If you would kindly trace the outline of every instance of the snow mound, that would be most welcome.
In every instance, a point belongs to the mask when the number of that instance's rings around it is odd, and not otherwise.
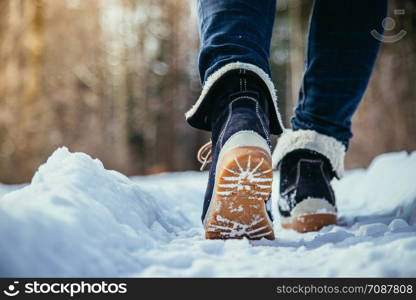
[[[396,216],[403,218],[411,224],[415,224],[416,220],[416,151],[409,155],[405,152],[383,154],[375,158],[367,170],[354,171],[344,179],[333,183],[338,197],[339,208],[342,213],[350,217],[350,221],[365,221],[370,215],[372,220],[376,217],[382,219]]]
[[[0,202],[0,235],[2,239],[0,246],[0,269],[3,276],[33,275],[42,276],[66,274],[77,275],[112,275],[116,273],[124,274],[136,271],[141,262],[133,253],[156,247],[159,243],[168,241],[174,237],[176,232],[184,228],[188,223],[186,217],[176,214],[166,213],[166,207],[159,205],[155,199],[126,177],[118,172],[105,170],[101,162],[81,153],[71,153],[65,148],[60,148],[54,152],[45,164],[41,166],[34,176],[30,185],[5,195]]]
[[[334,183],[339,209],[340,225],[327,227],[318,232],[301,234],[275,226],[277,239],[273,242],[264,240],[252,242],[246,240],[204,241],[200,215],[207,177],[206,173],[188,172],[129,178],[117,172],[106,170],[100,161],[82,153],[71,153],[65,148],[58,148],[36,173],[29,185],[22,187],[5,187],[5,194],[0,200],[0,276],[18,277],[25,276],[260,276],[416,276],[416,151],[410,155],[404,152],[385,154],[376,158],[368,169],[351,171],[340,181]],[[275,209],[278,192],[278,173],[275,173],[273,200]]]

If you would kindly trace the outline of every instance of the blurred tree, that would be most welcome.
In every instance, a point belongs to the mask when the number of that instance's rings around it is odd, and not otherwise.
[[[99,100],[104,99],[105,81],[96,77],[105,70],[100,54],[102,46],[100,35],[99,1],[94,0],[82,2],[72,1],[28,0],[2,0],[2,19],[0,32],[5,32],[2,36],[0,48],[0,76],[2,84],[0,91],[1,110],[0,121],[1,138],[0,143],[0,180],[4,182],[20,182],[29,180],[38,166],[46,159],[55,148],[61,145],[67,145],[73,150],[80,150],[95,154],[106,154],[103,139],[104,134],[100,131],[99,112],[101,108]]]
[[[289,1],[289,16],[290,22],[289,26],[290,30],[290,60],[289,58],[290,66],[290,79],[288,80],[291,84],[290,88],[288,88],[288,92],[292,95],[287,104],[286,114],[290,114],[287,117],[289,126],[290,122],[290,118],[293,113],[293,109],[297,104],[299,91],[302,79],[302,75],[304,71],[305,63],[306,39],[308,31],[310,17],[309,17],[312,7],[313,1],[295,0]]]
[[[198,74],[196,70],[196,61],[198,42],[195,20],[187,17],[193,13],[188,1],[176,1],[172,0],[164,1],[156,0],[136,1],[132,0],[128,2],[131,10],[139,14],[138,19],[132,29],[137,35],[137,44],[129,50],[129,76],[128,80],[129,100],[129,113],[128,122],[130,141],[135,153],[135,161],[138,170],[142,173],[151,173],[171,170],[184,170],[196,167],[195,152],[197,146],[206,135],[190,128],[184,121],[184,112],[196,100],[198,89],[193,88],[198,85]]]
[[[0,0],[0,142],[0,182],[27,182],[36,169],[57,146],[66,145],[73,151],[82,151],[102,160],[106,167],[118,170],[128,175],[194,169],[198,167],[195,154],[199,146],[209,139],[209,133],[193,129],[185,122],[184,113],[196,100],[200,91],[197,61],[199,43],[195,0],[61,0]],[[404,9],[405,15],[393,16],[396,21],[394,33],[402,28],[407,31],[406,37],[396,43],[383,45],[371,83],[354,121],[355,134],[348,157],[348,166],[364,166],[376,155],[382,152],[416,148],[415,86],[413,81],[416,74],[415,1],[391,0],[391,12],[396,8]],[[279,0],[270,55],[272,74],[278,90],[279,104],[287,126],[296,101],[302,72],[308,22],[312,1],[302,0]]]
[[[33,158],[43,148],[43,132],[41,126],[42,120],[41,77],[43,69],[44,47],[44,4],[42,0],[18,1],[2,1],[2,10],[3,16],[0,29],[1,35],[0,54],[2,65],[0,72],[2,76],[2,85],[0,89],[2,110],[0,121],[1,134],[0,147],[1,158],[0,165],[2,169],[7,170],[0,178],[6,181],[17,178],[30,176],[37,163]]]

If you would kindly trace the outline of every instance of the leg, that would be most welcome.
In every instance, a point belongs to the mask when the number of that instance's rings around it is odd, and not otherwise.
[[[268,63],[270,42],[275,11],[275,0],[267,0],[259,2],[248,0],[199,0],[198,6],[201,40],[201,51],[199,59],[199,67],[203,89],[199,98],[193,108],[186,115],[188,123],[196,128],[212,131],[211,143],[204,150],[210,149],[212,163],[204,203],[202,217],[206,238],[243,238],[257,239],[264,238],[273,239],[274,235],[270,215],[270,201],[272,181],[270,133],[282,133],[282,127],[273,84],[269,77],[269,67]],[[201,155],[201,161],[207,162],[207,158]]]
[[[274,134],[280,134],[283,127],[277,105],[277,99],[273,83],[270,79],[269,52],[271,38],[274,21],[276,0],[263,0],[259,3],[255,1],[245,0],[198,0],[198,11],[201,46],[199,58],[199,66],[200,76],[203,87],[201,95],[194,106],[186,114],[187,122],[195,128],[212,131],[211,124],[212,108],[220,106],[212,103],[223,97],[241,90],[255,90],[266,103],[265,109],[270,121],[270,132]]]
[[[295,130],[302,129],[310,129],[334,138],[346,145],[352,136],[351,129],[351,119],[360,102],[368,83],[375,61],[380,44],[381,43],[370,34],[373,29],[383,33],[382,20],[386,16],[387,6],[387,1],[383,0],[362,1],[356,0],[343,0],[339,1],[323,0],[316,0],[313,9],[308,40],[308,48],[306,56],[306,67],[295,116],[292,120],[292,125]]]
[[[330,183],[334,176],[341,177],[343,172],[343,161],[348,142],[351,137],[351,119],[360,101],[367,86],[380,44],[371,34],[372,29],[382,33],[382,21],[386,14],[387,5],[385,0],[362,1],[354,0],[316,0],[312,14],[306,58],[306,68],[299,96],[299,102],[292,120],[293,131],[286,132],[279,140],[278,146],[274,154],[274,159],[281,170],[279,208],[282,226],[302,232],[316,230],[324,226],[336,223],[336,213],[335,196]]]
[[[238,61],[255,65],[259,67],[268,74],[270,74],[268,59],[272,29],[274,21],[276,0],[262,0],[260,4],[255,1],[243,0],[226,0],[222,1],[202,0],[198,0],[198,7],[201,47],[199,58],[199,67],[201,82],[205,82],[208,77],[214,72],[226,64]]]

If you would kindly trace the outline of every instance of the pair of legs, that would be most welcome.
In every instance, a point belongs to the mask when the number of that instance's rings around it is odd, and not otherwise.
[[[268,212],[272,175],[267,173],[269,165],[277,165],[281,171],[279,210],[282,219],[300,231],[305,231],[335,222],[335,199],[329,183],[333,177],[341,177],[343,172],[343,158],[351,136],[351,119],[360,102],[369,80],[380,44],[371,34],[372,29],[382,33],[382,21],[386,15],[388,1],[328,0],[315,0],[310,22],[304,72],[295,114],[291,120],[292,130],[285,129],[282,124],[273,84],[270,79],[269,51],[275,12],[276,0],[199,0],[198,5],[201,45],[199,68],[203,90],[196,104],[187,114],[187,120],[193,127],[212,131],[212,165],[205,201],[203,217],[208,237],[235,237],[246,236],[254,238],[266,237],[273,238],[269,228],[262,230],[270,221],[271,215],[261,215],[264,211]],[[270,147],[269,134],[280,135],[273,157],[273,164],[267,152]],[[304,215],[312,215],[308,221],[312,227],[294,222],[294,218],[305,219]]]

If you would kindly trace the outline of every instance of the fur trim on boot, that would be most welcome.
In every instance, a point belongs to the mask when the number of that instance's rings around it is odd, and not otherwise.
[[[230,63],[222,67],[209,76],[205,83],[201,93],[195,104],[186,112],[185,116],[188,123],[192,126],[196,128],[211,131],[211,125],[208,117],[208,113],[212,104],[211,95],[217,83],[225,76],[233,72],[237,74],[248,75],[248,74],[253,75],[259,79],[258,81],[263,89],[268,91],[268,100],[270,104],[270,130],[272,134],[281,134],[284,130],[284,128],[278,108],[276,92],[274,85],[267,73],[257,66],[248,63],[234,62],[235,63]],[[245,79],[240,79],[240,89],[243,90],[247,82],[244,82]]]
[[[344,171],[344,158],[346,149],[344,145],[334,138],[317,132],[312,130],[286,130],[279,139],[273,154],[273,167],[276,168],[284,157],[289,153],[295,150],[304,149],[315,151],[325,156],[330,162],[333,170],[338,178],[342,178]]]

